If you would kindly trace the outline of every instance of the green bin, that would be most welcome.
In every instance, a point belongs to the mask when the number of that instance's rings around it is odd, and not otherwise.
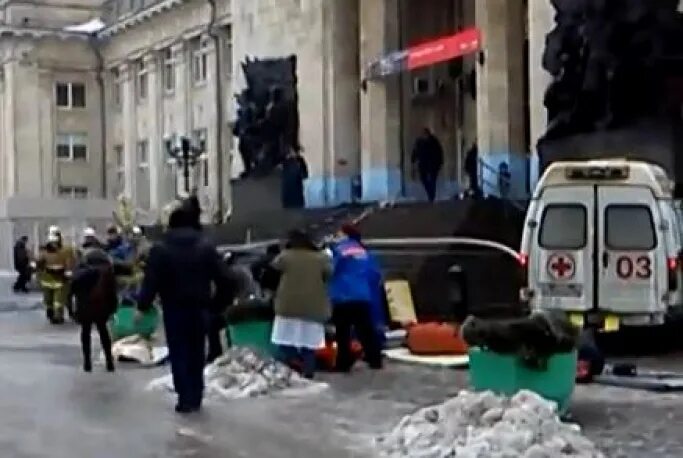
[[[272,321],[266,321],[261,320],[257,321],[244,321],[227,325],[227,332],[229,335],[229,340],[228,344],[239,347],[247,347],[265,355],[271,356],[275,356],[275,346],[271,343]]]
[[[142,315],[139,321],[136,322],[135,317],[136,307],[127,305],[120,305],[111,320],[111,328],[114,340],[118,340],[133,335],[140,335],[146,338],[152,337],[159,324],[159,312],[157,308],[153,307]]]
[[[511,396],[521,390],[528,390],[536,393],[545,398],[556,402],[560,413],[565,413],[568,409],[575,384],[577,360],[576,352],[557,354],[549,357],[546,370],[536,370],[525,366],[518,355],[512,354],[501,354],[475,347],[469,350],[469,373],[471,386],[478,391],[484,391],[489,390],[499,394]]]

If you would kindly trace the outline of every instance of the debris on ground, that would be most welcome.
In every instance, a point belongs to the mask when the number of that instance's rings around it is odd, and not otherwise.
[[[232,348],[214,362],[206,367],[204,372],[205,386],[205,397],[230,400],[279,394],[310,393],[326,388],[326,384],[305,379],[296,372],[288,367],[269,357],[265,358],[247,348]],[[149,390],[163,390],[174,393],[172,378],[170,374],[154,380],[148,386]]]
[[[424,408],[411,415],[404,417],[391,433],[378,439],[378,445],[381,455],[388,458],[410,457],[415,458],[501,458],[513,457],[536,458],[573,457],[584,458],[603,458],[604,456],[589,439],[582,434],[579,426],[563,423],[558,416],[556,404],[528,391],[521,391],[512,398],[501,397],[489,392],[475,393],[463,391],[459,395],[442,404]]]

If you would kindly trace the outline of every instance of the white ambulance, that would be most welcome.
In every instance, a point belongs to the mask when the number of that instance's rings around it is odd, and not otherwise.
[[[526,285],[520,292],[521,299],[533,309],[564,311],[576,325],[597,327],[605,331],[616,331],[622,326],[650,326],[663,324],[670,315],[681,311],[683,304],[683,278],[680,267],[681,251],[681,220],[672,196],[673,183],[661,167],[647,163],[623,160],[560,162],[552,164],[546,171],[535,189],[526,218],[519,260],[525,272]]]

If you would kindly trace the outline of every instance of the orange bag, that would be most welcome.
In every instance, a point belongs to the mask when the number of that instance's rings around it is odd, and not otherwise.
[[[410,326],[407,330],[407,345],[411,353],[418,355],[459,355],[466,354],[468,350],[467,345],[460,335],[459,328],[451,324],[439,323],[422,323]]]
[[[333,370],[336,364],[337,348],[335,341],[326,341],[325,347],[321,348],[316,351],[316,359],[320,368],[324,370]],[[357,340],[352,340],[351,347],[352,356],[356,359],[360,359],[362,356],[362,348],[360,344]]]

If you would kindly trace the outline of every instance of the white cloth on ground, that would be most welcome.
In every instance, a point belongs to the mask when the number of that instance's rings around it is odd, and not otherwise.
[[[311,349],[315,350],[324,346],[325,332],[324,325],[316,322],[299,319],[276,316],[273,325],[271,340],[273,344],[301,348]]]

